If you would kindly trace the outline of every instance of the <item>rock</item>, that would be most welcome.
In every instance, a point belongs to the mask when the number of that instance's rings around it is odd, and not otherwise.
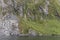
[[[4,18],[4,21],[2,18],[0,21],[0,31],[1,33],[0,34],[3,35],[9,36],[11,32],[11,34],[17,34],[15,35],[19,34],[18,23],[18,21],[16,17],[12,15],[12,17],[10,14],[9,18],[10,17],[9,19],[7,14]]]
[[[29,35],[33,36],[37,36],[38,34],[35,30],[29,29]]]

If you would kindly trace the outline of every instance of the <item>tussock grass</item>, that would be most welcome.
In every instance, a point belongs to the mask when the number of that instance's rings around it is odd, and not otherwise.
[[[60,21],[55,19],[50,19],[52,20],[42,21],[40,22],[44,22],[43,23],[31,21],[30,19],[30,21],[24,20],[22,20],[21,24],[23,28],[23,29],[25,33],[28,29],[29,31],[29,27],[30,28],[37,31],[38,33],[45,34],[60,34]]]

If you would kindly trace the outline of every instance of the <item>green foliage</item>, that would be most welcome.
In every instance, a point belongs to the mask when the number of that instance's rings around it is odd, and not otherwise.
[[[21,29],[22,33],[28,33],[28,31],[31,28],[37,31],[38,33],[42,33],[42,34],[60,34],[59,30],[60,31],[60,21],[59,21],[60,19],[58,20],[58,18],[55,16],[56,13],[58,13],[58,15],[60,15],[60,5],[58,0],[49,0],[50,3],[50,5],[48,6],[48,13],[49,13],[47,16],[44,14],[44,11],[41,12],[39,10],[40,5],[42,8],[45,8],[45,5],[46,5],[46,0],[16,0],[17,1],[17,4],[18,6],[16,6],[16,8],[15,8],[15,3],[13,3],[14,5],[13,7],[10,8],[10,5],[8,9],[8,11],[12,11],[12,13],[14,13],[14,15],[17,15],[18,19],[19,19],[19,27]],[[23,10],[23,18],[20,17],[20,13],[18,11],[19,8],[17,7],[21,5],[23,5],[23,9],[22,9]],[[28,10],[30,15],[28,15]],[[29,16],[31,16],[30,18]],[[42,19],[41,19],[42,16]],[[13,2],[15,2],[13,1]],[[1,8],[0,9],[1,10]],[[56,11],[58,11],[56,12]],[[20,10],[19,11],[20,11]],[[33,17],[34,17],[34,18]]]
[[[52,19],[47,21],[42,21],[42,23],[40,22],[36,22],[29,20],[31,21],[24,20],[23,23],[22,22],[24,32],[27,32],[25,31],[30,29],[29,28],[36,30],[38,33],[43,34],[50,34],[48,35],[53,34],[58,34],[56,35],[60,34],[59,30],[60,32],[60,22],[59,21],[55,19]]]
[[[45,4],[45,0],[36,0],[39,2],[35,4],[34,0],[27,0],[23,2],[25,3],[24,6],[24,13],[27,19],[23,18],[21,18],[23,19],[19,21],[21,21],[20,24],[19,24],[23,32],[24,33],[28,33],[28,31],[30,28],[36,30],[38,33],[43,34],[58,34],[56,35],[60,34],[59,30],[60,32],[60,20],[59,22],[60,19],[56,18],[56,17],[55,15],[57,10],[57,13],[60,13],[60,6],[57,0],[49,0],[50,4],[48,7],[48,13],[49,13],[46,19],[45,16],[40,14],[42,13],[39,11],[39,6],[42,6],[44,9]],[[28,10],[29,9],[30,9],[31,15],[29,16],[34,16],[34,20],[32,20],[32,18],[27,17],[28,15],[27,16],[28,12],[27,14]],[[41,16],[44,17],[41,21],[41,18],[40,20]],[[28,21],[28,19],[29,19],[29,20]]]

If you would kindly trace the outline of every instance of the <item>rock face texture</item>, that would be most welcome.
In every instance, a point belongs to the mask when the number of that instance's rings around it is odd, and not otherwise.
[[[17,34],[15,35],[19,34],[18,23],[18,21],[15,16],[12,15],[10,16],[7,15],[5,18],[6,19],[0,19],[0,34],[10,35],[10,34],[14,35],[12,34]],[[9,19],[9,17],[10,17],[10,18]],[[12,20],[12,18],[13,18],[13,19]]]
[[[4,0],[0,0],[0,8],[1,6],[0,10],[1,8],[0,17],[0,36],[5,35],[7,36],[15,34],[15,35],[19,34],[18,24],[18,20],[16,16],[12,14],[14,13],[11,12],[6,10],[8,10],[7,6],[8,8],[9,6],[9,5],[5,4]],[[11,5],[12,1],[11,3],[11,0],[10,1],[10,6]],[[3,16],[2,14],[7,14]],[[9,2],[8,0],[7,2]]]

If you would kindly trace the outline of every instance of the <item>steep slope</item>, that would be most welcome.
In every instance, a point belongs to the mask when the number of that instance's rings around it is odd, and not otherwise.
[[[8,0],[10,1],[6,0],[7,1],[3,0],[5,1],[1,0],[2,4],[0,10],[2,10],[2,13],[1,14],[3,17],[7,15],[8,14],[15,15],[17,18],[19,23],[18,24],[20,25],[18,25],[21,33],[28,33],[28,32],[30,28],[37,31],[38,33],[45,34],[60,34],[59,30],[60,32],[60,26],[59,28],[60,22],[59,24],[60,20],[60,9],[59,0]],[[0,2],[0,4],[1,4],[1,3]]]

